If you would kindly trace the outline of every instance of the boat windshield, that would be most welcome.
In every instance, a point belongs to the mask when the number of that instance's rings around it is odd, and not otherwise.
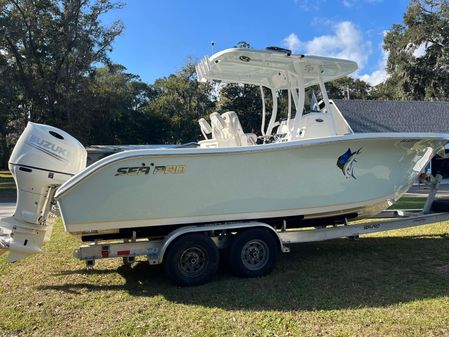
[[[321,112],[321,109],[319,105],[315,91],[313,88],[307,88],[306,91],[305,96],[304,113],[317,112]]]

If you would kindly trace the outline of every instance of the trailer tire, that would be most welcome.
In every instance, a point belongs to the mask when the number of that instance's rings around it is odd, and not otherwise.
[[[236,276],[243,277],[259,277],[267,275],[271,273],[275,266],[277,261],[280,249],[278,243],[273,235],[265,229],[255,228],[257,229],[250,229],[237,234],[230,247],[229,262],[231,269]]]
[[[210,237],[199,233],[185,235],[175,240],[168,248],[164,262],[164,269],[169,278],[176,284],[182,286],[194,286],[203,284],[209,281],[216,272],[219,264],[219,253],[217,247]]]

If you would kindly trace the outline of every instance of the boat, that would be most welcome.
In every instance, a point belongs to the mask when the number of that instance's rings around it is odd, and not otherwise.
[[[354,133],[336,105],[328,98],[325,83],[345,76],[357,70],[357,64],[349,60],[294,54],[289,50],[271,47],[266,49],[231,48],[204,58],[197,66],[198,80],[255,85],[261,87],[261,129],[258,135],[243,128],[235,112],[214,113],[198,122],[204,138],[194,147],[166,147],[123,151],[106,157],[85,168],[86,154],[84,147],[66,132],[50,126],[29,123],[14,149],[9,164],[19,189],[17,209],[13,219],[3,220],[3,228],[23,228],[23,238],[29,238],[27,233],[43,223],[50,205],[57,202],[65,230],[87,241],[118,238],[143,238],[163,236],[177,228],[194,224],[219,224],[243,221],[260,221],[276,228],[291,228],[333,225],[374,215],[389,207],[407,191],[437,151],[449,142],[449,133]],[[27,239],[35,245],[29,249],[19,242],[16,246],[16,259],[40,249],[46,233],[40,233],[37,240]],[[286,111],[278,111],[280,97],[286,100]],[[11,248],[15,241],[10,238],[8,243]],[[271,97],[265,97],[265,92],[271,92]],[[270,102],[271,112],[265,111]]]

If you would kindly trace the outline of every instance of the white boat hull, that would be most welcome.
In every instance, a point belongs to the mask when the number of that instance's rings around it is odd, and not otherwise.
[[[351,213],[361,217],[377,213],[400,197],[410,186],[432,157],[436,149],[447,142],[446,135],[424,134],[375,134],[351,135],[330,138],[236,148],[216,149],[142,150],[124,152],[105,158],[73,177],[58,189],[56,196],[66,230],[73,233],[105,232],[118,229],[179,224],[290,217],[319,218]],[[349,150],[353,155],[345,167],[338,167],[336,160]]]

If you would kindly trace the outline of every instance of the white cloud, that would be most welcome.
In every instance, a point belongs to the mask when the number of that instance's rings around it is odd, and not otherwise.
[[[287,47],[287,48],[293,51],[297,51],[300,48],[301,42],[297,36],[296,34],[292,33],[281,42]]]
[[[316,11],[320,10],[321,6],[327,1],[325,0],[294,0],[294,3],[300,7],[303,10],[307,12]]]
[[[299,6],[302,10],[309,12],[310,11],[319,11],[322,7],[324,5],[329,1],[327,0],[293,0],[295,4]],[[364,3],[371,4],[378,4],[383,2],[383,0],[362,0],[364,1],[358,0],[341,0],[341,4],[346,8],[357,7],[360,7],[355,5],[359,5],[364,2]]]
[[[360,70],[356,72],[353,76],[361,79],[374,86],[383,82],[388,78],[386,67],[388,58],[388,54],[383,48],[383,44],[378,45],[381,53],[382,57],[374,71],[370,73],[364,73],[361,75],[363,69],[367,63],[369,57],[372,53],[372,42],[366,39],[351,21],[344,21],[336,24],[332,27],[334,31],[332,34],[318,36],[308,41],[302,41],[294,32],[283,39],[282,44],[294,52],[347,59],[349,59],[357,62]],[[415,51],[415,53],[425,52],[425,47],[419,46]],[[381,0],[371,0],[372,2]]]
[[[365,74],[358,77],[362,80],[363,80],[373,86],[377,85],[385,81],[389,76],[386,70],[386,69],[389,53],[383,49],[383,43],[379,44],[379,48],[382,54],[382,58],[379,62],[376,70],[375,70],[370,74]],[[385,36],[386,32],[384,32]]]
[[[342,0],[342,3],[344,7],[349,8],[353,7],[353,6],[361,4],[360,3],[360,1],[352,0]],[[384,1],[382,0],[365,0],[363,1],[369,4],[378,4]]]
[[[373,86],[377,85],[384,82],[389,76],[386,70],[386,61],[388,58],[388,53],[384,51],[384,55],[381,62],[379,62],[379,65],[377,69],[370,74],[365,74],[359,77],[362,81],[363,80]]]
[[[333,25],[334,33],[329,35],[324,35],[316,37],[308,41],[301,41],[297,35],[292,33],[282,41],[283,45],[295,52],[347,59],[353,60],[357,62],[360,68],[364,67],[368,60],[368,58],[372,51],[371,48],[371,42],[364,39],[362,34],[351,21],[344,21]]]

